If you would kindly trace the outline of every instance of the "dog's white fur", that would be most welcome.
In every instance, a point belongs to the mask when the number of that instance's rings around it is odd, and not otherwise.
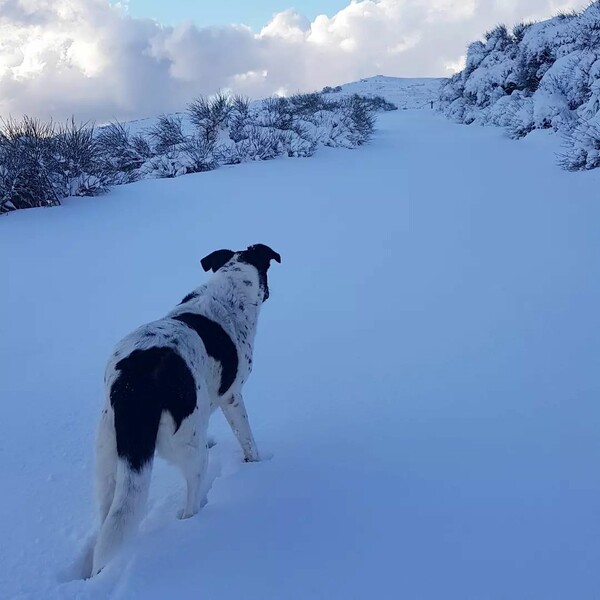
[[[114,414],[110,399],[111,386],[119,375],[116,364],[134,351],[156,347],[170,347],[182,357],[193,375],[197,389],[196,411],[182,421],[178,431],[170,413],[163,411],[158,431],[156,449],[161,456],[180,468],[187,482],[187,499],[181,517],[192,517],[206,502],[202,489],[208,459],[207,430],[210,415],[219,406],[240,443],[246,461],[258,461],[259,457],[241,393],[242,387],[251,372],[253,343],[264,291],[259,284],[258,272],[254,266],[236,261],[237,253],[224,267],[211,276],[208,282],[196,289],[194,298],[178,306],[163,319],[144,325],[123,339],[117,346],[107,365],[105,377],[106,399],[97,437],[96,484],[100,518],[100,527],[93,553],[91,575],[97,574],[118,551],[128,537],[134,533],[143,515],[148,494],[152,465],[152,460],[139,471],[132,470],[126,461],[117,455]],[[220,324],[236,345],[238,357],[238,368],[235,381],[223,396],[219,394],[221,365],[208,355],[199,336],[183,323],[171,318],[183,313],[200,314]],[[172,344],[175,337],[178,345]]]

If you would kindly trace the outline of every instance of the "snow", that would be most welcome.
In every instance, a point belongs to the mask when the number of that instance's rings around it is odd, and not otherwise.
[[[149,180],[118,187],[105,197],[67,200],[61,208],[18,211],[0,219],[1,278],[9,283],[0,297],[0,395],[3,407],[0,423],[0,599],[206,599],[284,600],[372,598],[511,600],[593,598],[598,590],[600,549],[599,454],[600,280],[593,275],[600,259],[598,172],[568,173],[554,166],[557,138],[536,131],[516,145],[495,128],[468,128],[450,122],[433,111],[401,110],[381,115],[373,142],[357,150],[320,148],[314,157],[249,163],[167,180]],[[185,490],[177,472],[157,462],[147,516],[135,541],[95,579],[79,581],[77,567],[94,524],[92,449],[103,396],[102,375],[112,345],[138,325],[163,315],[206,278],[197,261],[211,250],[265,242],[282,254],[283,263],[270,269],[271,297],[262,310],[256,344],[255,369],[244,393],[258,447],[272,459],[243,465],[240,450],[219,414],[210,425],[218,443],[211,451],[209,503],[195,519],[177,520]]]

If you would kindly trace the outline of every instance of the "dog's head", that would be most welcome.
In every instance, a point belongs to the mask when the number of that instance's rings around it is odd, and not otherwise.
[[[269,296],[268,278],[267,273],[272,259],[281,264],[281,256],[269,247],[263,244],[255,244],[244,250],[234,251],[227,249],[223,249],[215,251],[205,257],[201,260],[201,264],[204,270],[216,272],[226,266],[228,267],[232,266],[236,263],[242,263],[255,267],[258,273],[259,285],[263,303]]]

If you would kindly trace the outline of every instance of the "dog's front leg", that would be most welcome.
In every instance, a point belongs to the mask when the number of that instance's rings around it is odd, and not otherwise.
[[[234,393],[231,397],[221,403],[221,407],[223,412],[243,451],[246,462],[255,462],[260,460],[255,441],[250,426],[242,395],[239,393]]]

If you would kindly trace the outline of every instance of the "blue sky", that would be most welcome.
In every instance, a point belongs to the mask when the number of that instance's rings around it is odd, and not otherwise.
[[[242,23],[250,26],[257,31],[269,22],[273,14],[293,7],[300,13],[312,20],[319,14],[326,14],[330,16],[349,4],[351,0],[224,0],[217,2],[198,0],[128,0],[130,14],[135,17],[151,17],[165,24],[174,25],[182,21],[191,19],[197,26],[224,25],[235,23]]]

